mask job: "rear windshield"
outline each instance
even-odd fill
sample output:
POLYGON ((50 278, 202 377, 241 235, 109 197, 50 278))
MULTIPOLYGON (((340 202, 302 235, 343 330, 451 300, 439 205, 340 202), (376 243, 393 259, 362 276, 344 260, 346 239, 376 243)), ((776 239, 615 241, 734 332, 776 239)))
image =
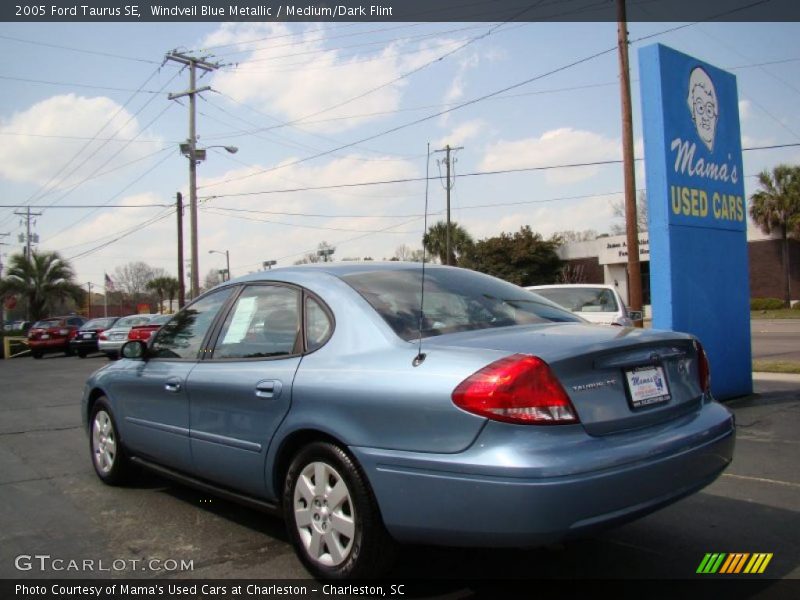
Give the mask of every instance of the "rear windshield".
POLYGON ((133 315, 131 316, 123 317, 116 322, 114 326, 116 328, 130 328, 137 325, 142 325, 146 324, 153 318, 149 315, 133 315))
POLYGON ((107 329, 115 322, 115 318, 101 318, 97 319, 94 319, 86 323, 82 327, 82 329, 107 329))
POLYGON ((32 328, 49 328, 58 327, 62 324, 60 319, 52 319, 48 320, 37 321, 32 328))
POLYGON ((581 319, 533 293, 499 279, 464 269, 430 269, 426 271, 422 325, 420 329, 421 268, 403 270, 386 270, 355 273, 342 276, 343 280, 361 294, 402 339, 410 340, 420 336, 427 337, 449 333, 482 329, 549 322, 581 322, 581 319))
POLYGON ((536 293, 574 312, 582 313, 603 312, 619 312, 619 307, 613 292, 606 288, 553 288, 549 289, 536 289, 536 293))

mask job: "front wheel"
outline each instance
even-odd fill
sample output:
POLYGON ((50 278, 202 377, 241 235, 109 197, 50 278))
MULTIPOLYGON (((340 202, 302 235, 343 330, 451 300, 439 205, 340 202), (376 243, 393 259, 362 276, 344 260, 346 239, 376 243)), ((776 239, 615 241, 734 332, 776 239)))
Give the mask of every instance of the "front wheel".
POLYGON ((283 502, 289 536, 301 561, 314 576, 330 579, 342 579, 375 577, 387 570, 394 558, 395 543, 384 527, 375 499, 367 481, 354 461, 338 446, 325 442, 315 442, 301 450, 291 463, 285 480, 283 502))
POLYGON ((108 403, 105 397, 101 397, 96 402, 92 410, 91 422, 90 447, 94 468, 99 478, 105 483, 112 485, 119 485, 126 480, 130 472, 130 465, 119 438, 118 431, 108 403))

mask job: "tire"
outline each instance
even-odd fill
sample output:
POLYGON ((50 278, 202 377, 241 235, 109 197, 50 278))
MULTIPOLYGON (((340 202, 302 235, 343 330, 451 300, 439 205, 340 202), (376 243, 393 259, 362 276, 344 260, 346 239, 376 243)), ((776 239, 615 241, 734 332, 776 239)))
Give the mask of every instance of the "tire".
POLYGON ((43 353, 40 351, 31 351, 31 354, 34 359, 40 359, 43 357, 43 353))
POLYGON ((118 435, 118 430, 106 397, 101 397, 96 400, 91 412, 89 441, 92 463, 99 478, 108 485, 120 485, 128 479, 131 471, 131 466, 118 435))
POLYGON ((288 470, 284 484, 283 505, 289 536, 300 559, 312 575, 324 579, 370 578, 379 576, 391 566, 396 552, 396 544, 386 530, 371 488, 357 464, 338 446, 325 442, 315 442, 302 449, 294 458, 288 470), (326 480, 323 485, 316 481, 323 476, 326 480))
POLYGON ((115 353, 106 353, 106 356, 109 361, 115 361, 118 359, 118 355, 115 353))
POLYGON ((87 353, 83 351, 79 351, 78 350, 77 355, 80 359, 84 359, 87 357, 87 353))
POLYGON ((64 352, 67 357, 71 356, 74 354, 74 350, 72 348, 68 347, 67 347, 64 352))

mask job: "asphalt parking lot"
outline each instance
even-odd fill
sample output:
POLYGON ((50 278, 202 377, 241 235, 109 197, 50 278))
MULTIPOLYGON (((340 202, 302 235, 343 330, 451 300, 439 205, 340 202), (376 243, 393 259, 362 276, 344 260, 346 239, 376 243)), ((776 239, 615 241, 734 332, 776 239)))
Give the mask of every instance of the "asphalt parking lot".
MULTIPOLYGON (((147 474, 125 489, 105 486, 95 476, 89 458, 87 438, 80 423, 80 398, 85 377, 107 361, 98 356, 82 360, 58 355, 36 360, 25 358, 0 362, 0 578, 90 577, 253 578, 308 578, 287 541, 282 521, 147 474), (58 571, 35 564, 28 570, 19 570, 18 556, 40 554, 68 560, 127 561, 124 569, 109 571, 58 571), (192 561, 193 571, 142 571, 134 561, 192 561)), ((800 377, 758 376, 755 395, 728 403, 737 416, 738 436, 734 465, 715 483, 703 491, 644 519, 589 538, 542 549, 493 551, 406 547, 392 576, 400 578, 450 578, 454 580, 470 578, 692 578, 706 552, 774 553, 764 577, 777 579, 800 578, 800 411, 800 377)))

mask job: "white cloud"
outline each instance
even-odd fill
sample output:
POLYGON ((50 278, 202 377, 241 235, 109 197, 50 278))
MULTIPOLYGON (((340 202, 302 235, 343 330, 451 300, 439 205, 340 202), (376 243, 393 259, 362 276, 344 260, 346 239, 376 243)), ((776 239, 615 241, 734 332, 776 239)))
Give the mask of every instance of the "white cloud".
POLYGON ((749 100, 743 99, 739 100, 738 107, 739 111, 740 121, 743 121, 751 116, 752 112, 752 104, 749 100))
POLYGON ((274 23, 244 24, 225 23, 205 41, 208 45, 235 44, 242 60, 236 68, 217 71, 212 85, 240 102, 253 103, 260 109, 273 112, 290 121, 307 118, 309 122, 325 120, 312 126, 317 130, 340 131, 380 117, 374 113, 396 110, 399 106, 403 89, 408 85, 407 79, 388 84, 406 73, 422 66, 456 46, 457 40, 444 39, 418 44, 414 53, 405 53, 407 44, 400 40, 390 43, 379 51, 361 55, 345 54, 340 50, 326 48, 325 37, 319 29, 309 30, 297 36, 287 37, 290 31, 284 24, 274 23), (384 84, 389 85, 368 93, 364 93, 384 84), (341 119, 354 115, 363 115, 357 118, 341 119))
MULTIPOLYGON (((481 162, 481 170, 495 170, 592 162, 607 160, 618 160, 621 156, 621 142, 593 132, 568 128, 560 128, 543 133, 540 137, 508 141, 503 140, 489 146, 481 162)), ((599 166, 591 166, 548 170, 545 174, 546 182, 553 184, 572 183, 590 178, 599 172, 599 166)))
POLYGON ((453 128, 449 134, 444 136, 434 144, 435 148, 441 147, 447 144, 454 147, 464 144, 467 140, 475 138, 485 130, 487 125, 486 122, 480 119, 477 119, 465 122, 453 128))
MULTIPOLYGON (((64 188, 76 184, 99 169, 104 170, 145 156, 161 146, 160 139, 153 143, 133 142, 127 145, 120 141, 103 142, 104 138, 132 139, 141 132, 138 122, 129 112, 107 97, 90 98, 68 94, 52 97, 40 102, 0 123, 3 143, 0 147, 0 176, 15 181, 42 184, 49 183, 48 188, 64 188), (105 167, 104 163, 118 151, 118 156, 105 167), (88 143, 86 138, 94 135, 99 139, 88 143), (66 164, 64 171, 59 173, 66 164)), ((146 138, 152 140, 153 136, 148 134, 146 138)))

